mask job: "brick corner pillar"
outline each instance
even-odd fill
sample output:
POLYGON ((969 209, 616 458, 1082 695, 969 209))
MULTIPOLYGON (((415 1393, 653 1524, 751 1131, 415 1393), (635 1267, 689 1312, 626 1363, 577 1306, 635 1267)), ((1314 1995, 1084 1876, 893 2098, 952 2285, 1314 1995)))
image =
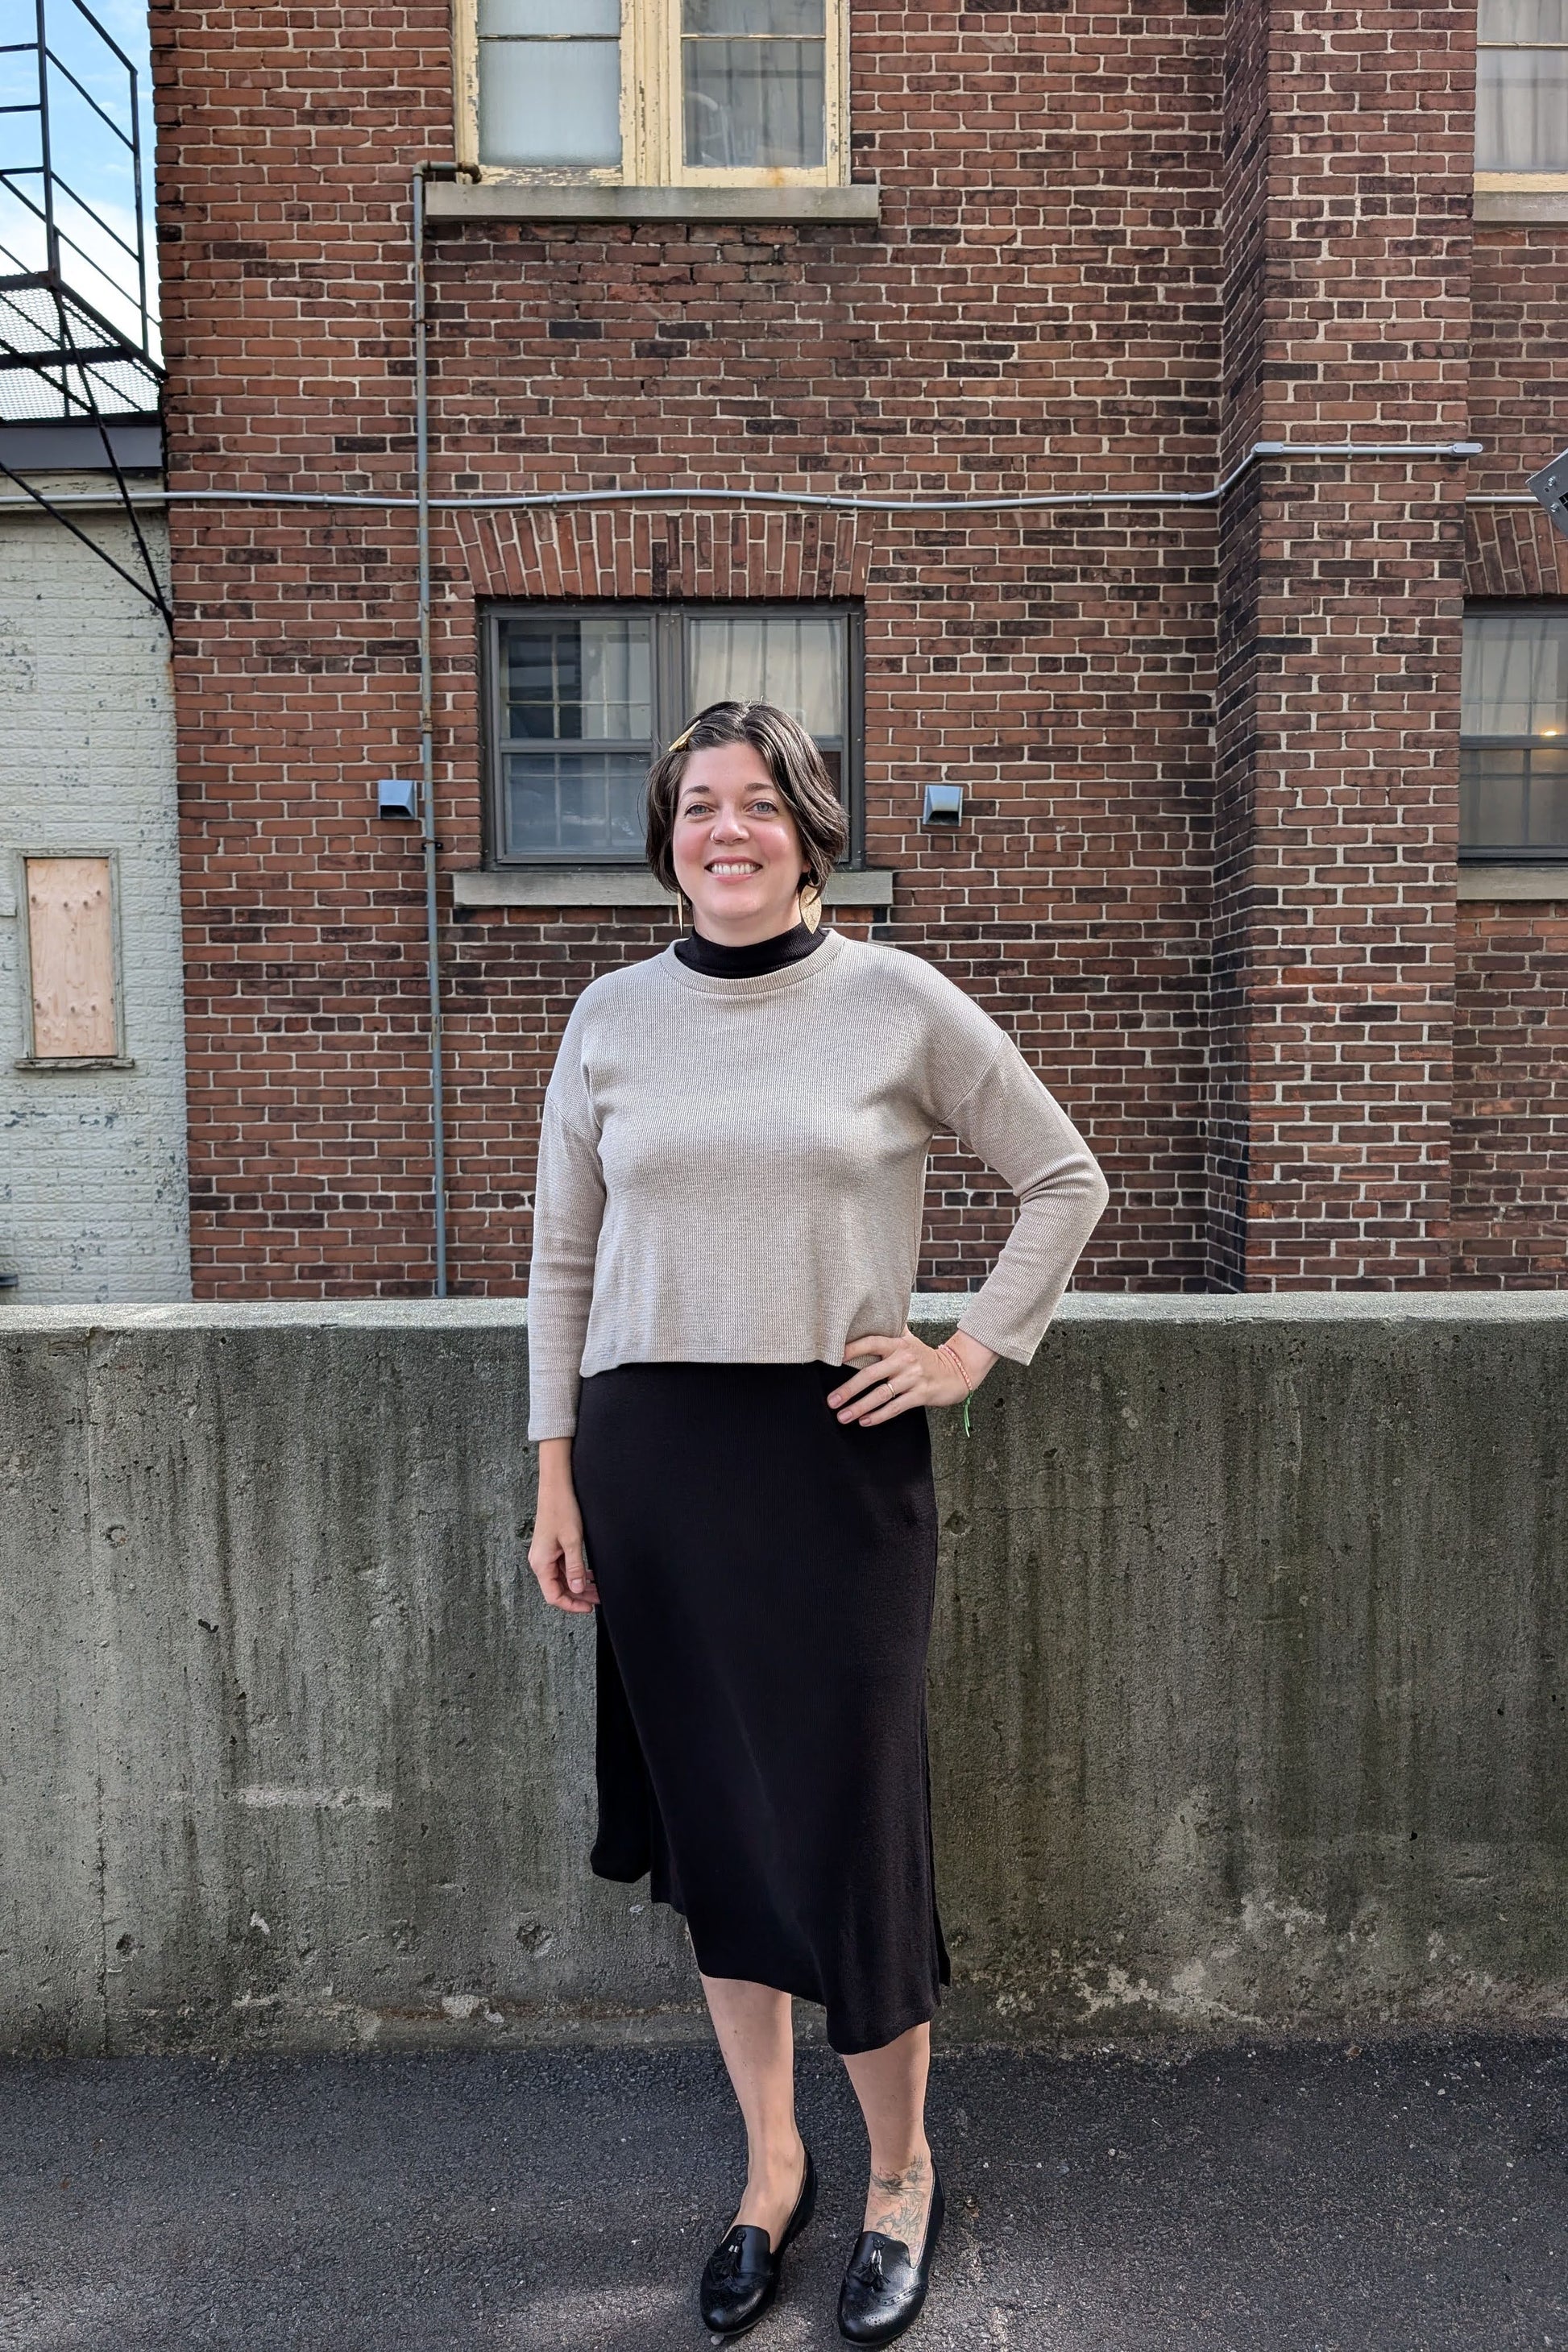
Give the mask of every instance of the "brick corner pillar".
POLYGON ((1473 66, 1450 10, 1415 0, 1341 12, 1246 0, 1230 13, 1226 124, 1226 331, 1222 476, 1237 475, 1221 513, 1219 678, 1208 1161, 1208 1279, 1219 1288, 1444 1285, 1449 1277, 1449 1181, 1465 462, 1443 457, 1251 458, 1256 444, 1441 445, 1467 439, 1473 66))

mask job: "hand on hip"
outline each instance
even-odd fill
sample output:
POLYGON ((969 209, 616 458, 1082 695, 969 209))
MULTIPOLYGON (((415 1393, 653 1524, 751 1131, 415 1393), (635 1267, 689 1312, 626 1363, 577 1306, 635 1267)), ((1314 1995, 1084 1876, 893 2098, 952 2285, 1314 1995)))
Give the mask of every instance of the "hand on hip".
POLYGON ((873 1426, 917 1406, 959 1404, 996 1360, 994 1353, 964 1334, 949 1343, 972 1376, 966 1381, 954 1364, 952 1353, 931 1347, 906 1329, 899 1335, 867 1335, 848 1342, 846 1358, 874 1360, 829 1394, 826 1401, 841 1423, 873 1426))

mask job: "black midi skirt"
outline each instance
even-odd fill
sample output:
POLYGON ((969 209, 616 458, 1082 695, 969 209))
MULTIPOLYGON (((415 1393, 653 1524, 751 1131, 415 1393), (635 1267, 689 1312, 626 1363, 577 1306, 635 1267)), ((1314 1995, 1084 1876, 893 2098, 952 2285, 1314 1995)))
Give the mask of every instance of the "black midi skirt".
POLYGON ((934 1591, 937 1523, 927 1416, 915 1408, 874 1429, 839 1423, 825 1399, 855 1368, 823 1364, 636 1364, 583 1380, 572 1467, 598 1593, 595 1873, 626 1883, 649 1874, 653 1896, 683 1913, 703 1973, 759 1982, 825 2006, 829 2043, 845 2054, 878 2048, 932 2014, 949 1974, 933 1885, 925 1677, 934 1591))

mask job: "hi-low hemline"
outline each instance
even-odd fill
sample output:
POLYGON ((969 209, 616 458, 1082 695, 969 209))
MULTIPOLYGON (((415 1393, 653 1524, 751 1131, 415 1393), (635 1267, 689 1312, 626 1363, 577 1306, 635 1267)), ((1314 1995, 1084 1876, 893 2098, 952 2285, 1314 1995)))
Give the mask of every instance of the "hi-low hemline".
POLYGON ((624 1884, 649 1875, 651 1895, 684 1915, 701 1971, 765 1984, 825 2007, 828 2042, 844 2055, 880 2047, 933 2014, 951 1972, 934 1896, 925 1675, 935 1583, 937 1518, 927 1417, 918 1407, 874 1428, 840 1423, 825 1401, 849 1364, 629 1364, 584 1378, 572 1461, 589 1560, 598 1587, 595 1873, 624 1884))

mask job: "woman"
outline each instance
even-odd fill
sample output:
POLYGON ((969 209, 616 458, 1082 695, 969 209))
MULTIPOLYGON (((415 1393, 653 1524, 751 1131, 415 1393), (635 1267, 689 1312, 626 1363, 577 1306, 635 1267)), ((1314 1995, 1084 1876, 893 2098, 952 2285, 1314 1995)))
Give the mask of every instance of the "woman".
POLYGON ((815 927, 823 887, 846 840, 842 810, 811 738, 772 705, 721 703, 708 708, 649 772, 647 847, 653 872, 690 904, 692 930, 663 953, 592 982, 572 1009, 545 1099, 530 1284, 531 1437, 539 1444, 539 1504, 529 1559, 547 1601, 572 1613, 597 1611, 599 1874, 627 1882, 651 1872, 652 1895, 683 1912, 749 2143, 745 2193, 702 2275, 699 2308, 715 2336, 742 2333, 775 2296, 784 2249, 810 2219, 816 2179, 794 2115, 791 1995, 822 2003, 865 2117, 871 2154, 863 2229, 840 2291, 839 2329, 852 2343, 889 2343, 922 2305, 943 2210, 923 2126, 931 2019, 949 1974, 932 1885, 924 1682, 938 1537, 925 1406, 962 1402, 1002 1356, 1029 1361, 1108 1193, 1078 1132, 995 1024, 929 964, 815 927), (1016 1191, 1021 1212, 994 1269, 937 1349, 907 1329, 930 1139, 953 1131, 1016 1191))

